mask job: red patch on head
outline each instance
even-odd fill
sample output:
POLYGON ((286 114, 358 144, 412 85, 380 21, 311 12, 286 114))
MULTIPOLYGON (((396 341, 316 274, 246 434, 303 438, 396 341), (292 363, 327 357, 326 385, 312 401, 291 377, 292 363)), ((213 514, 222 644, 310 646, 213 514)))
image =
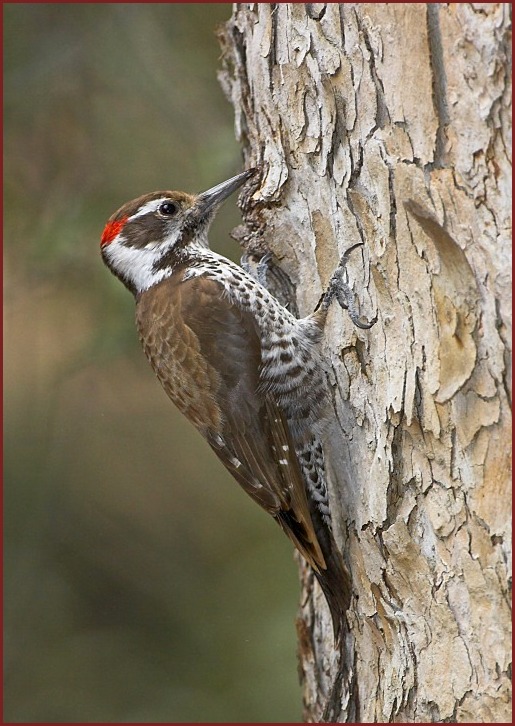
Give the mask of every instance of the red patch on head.
POLYGON ((123 218, 115 221, 111 221, 107 223, 103 231, 101 239, 101 246, 104 246, 112 242, 121 231, 127 221, 128 217, 123 218))

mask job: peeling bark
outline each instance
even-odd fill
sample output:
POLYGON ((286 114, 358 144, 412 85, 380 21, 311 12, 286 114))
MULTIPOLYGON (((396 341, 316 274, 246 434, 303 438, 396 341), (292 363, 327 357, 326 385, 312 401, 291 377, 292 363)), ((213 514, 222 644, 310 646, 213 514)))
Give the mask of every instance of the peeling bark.
POLYGON ((344 250, 360 240, 365 246, 351 257, 349 277, 364 317, 379 316, 371 331, 359 330, 336 304, 330 311, 324 344, 335 416, 324 445, 331 476, 331 506, 339 540, 352 573, 354 596, 349 615, 350 635, 345 649, 350 678, 338 685, 338 654, 333 651, 330 618, 323 597, 304 564, 300 563, 303 592, 298 632, 306 721, 320 722, 335 682, 333 721, 385 722, 501 722, 510 720, 510 467, 511 255, 510 74, 509 4, 267 4, 235 4, 233 17, 219 33, 225 56, 221 82, 235 109, 236 135, 242 144, 246 165, 263 167, 261 186, 243 201, 245 225, 237 236, 247 252, 260 256, 268 250, 293 283, 300 316, 313 310, 344 250))

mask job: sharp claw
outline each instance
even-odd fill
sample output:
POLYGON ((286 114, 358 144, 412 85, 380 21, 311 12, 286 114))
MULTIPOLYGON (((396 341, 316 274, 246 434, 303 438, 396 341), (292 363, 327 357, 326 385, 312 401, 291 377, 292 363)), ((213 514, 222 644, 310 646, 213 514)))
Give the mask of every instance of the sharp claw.
POLYGON ((367 322, 362 322, 360 318, 359 320, 351 316, 351 319, 355 326, 361 329, 370 329, 377 321, 377 314, 371 321, 367 322))
POLYGON ((344 268, 345 267, 348 260, 351 252, 357 248, 361 246, 363 246, 363 242, 358 242, 353 245, 346 250, 343 255, 341 259, 339 265, 339 269, 340 267, 344 268))
POLYGON ((245 252, 240 258, 240 264, 243 269, 249 274, 252 274, 251 270, 250 259, 249 261, 250 256, 249 254, 245 252))
POLYGON ((338 266, 332 276, 327 290, 324 295, 317 309, 321 307, 323 310, 327 310, 335 296, 342 309, 348 309, 350 318, 355 326, 362 329, 370 329, 377 321, 377 315, 372 321, 366 322, 362 322, 357 307, 356 307, 354 294, 342 277, 351 252, 358 247, 363 246, 363 242, 358 242, 347 249, 344 253, 338 266))

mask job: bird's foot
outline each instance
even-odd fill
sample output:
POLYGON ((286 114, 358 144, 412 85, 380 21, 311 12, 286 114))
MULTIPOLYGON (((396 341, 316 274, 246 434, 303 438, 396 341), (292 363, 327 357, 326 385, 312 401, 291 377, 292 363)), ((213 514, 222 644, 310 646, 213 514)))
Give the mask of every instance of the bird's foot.
POLYGON ((297 309, 295 301, 295 289, 289 277, 273 260, 273 256, 271 252, 267 252, 261 256, 253 253, 246 253, 241 256, 241 267, 264 287, 285 307, 296 317, 298 317, 297 309))
POLYGON ((272 252, 266 252, 263 256, 253 253, 244 253, 241 258, 240 262, 243 269, 263 286, 268 289, 271 283, 271 279, 278 275, 277 269, 279 270, 279 274, 283 274, 281 270, 274 265, 272 252))
POLYGON ((338 266, 330 279, 328 287, 322 298, 318 308, 326 311, 335 297, 342 309, 347 309, 350 317, 355 326, 362 329, 370 329, 377 321, 377 315, 370 321, 363 321, 360 316, 356 301, 355 296, 344 277, 346 270, 346 266, 351 252, 358 247, 362 245, 361 241, 347 249, 343 255, 338 266))

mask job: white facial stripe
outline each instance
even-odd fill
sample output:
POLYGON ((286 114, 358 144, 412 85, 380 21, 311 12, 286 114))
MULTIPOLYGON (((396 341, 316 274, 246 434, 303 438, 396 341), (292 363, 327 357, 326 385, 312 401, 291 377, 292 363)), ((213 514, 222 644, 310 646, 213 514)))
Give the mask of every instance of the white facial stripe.
POLYGON ((122 244, 123 237, 120 235, 105 248, 105 255, 114 269, 133 284, 138 292, 142 292, 171 274, 171 268, 153 271, 153 265, 163 253, 163 248, 158 251, 145 248, 134 248, 122 244))
POLYGON ((145 204, 134 214, 128 218, 129 222, 141 216, 151 213, 156 212, 159 207, 162 203, 168 199, 168 197, 162 197, 162 198, 151 200, 145 204))

